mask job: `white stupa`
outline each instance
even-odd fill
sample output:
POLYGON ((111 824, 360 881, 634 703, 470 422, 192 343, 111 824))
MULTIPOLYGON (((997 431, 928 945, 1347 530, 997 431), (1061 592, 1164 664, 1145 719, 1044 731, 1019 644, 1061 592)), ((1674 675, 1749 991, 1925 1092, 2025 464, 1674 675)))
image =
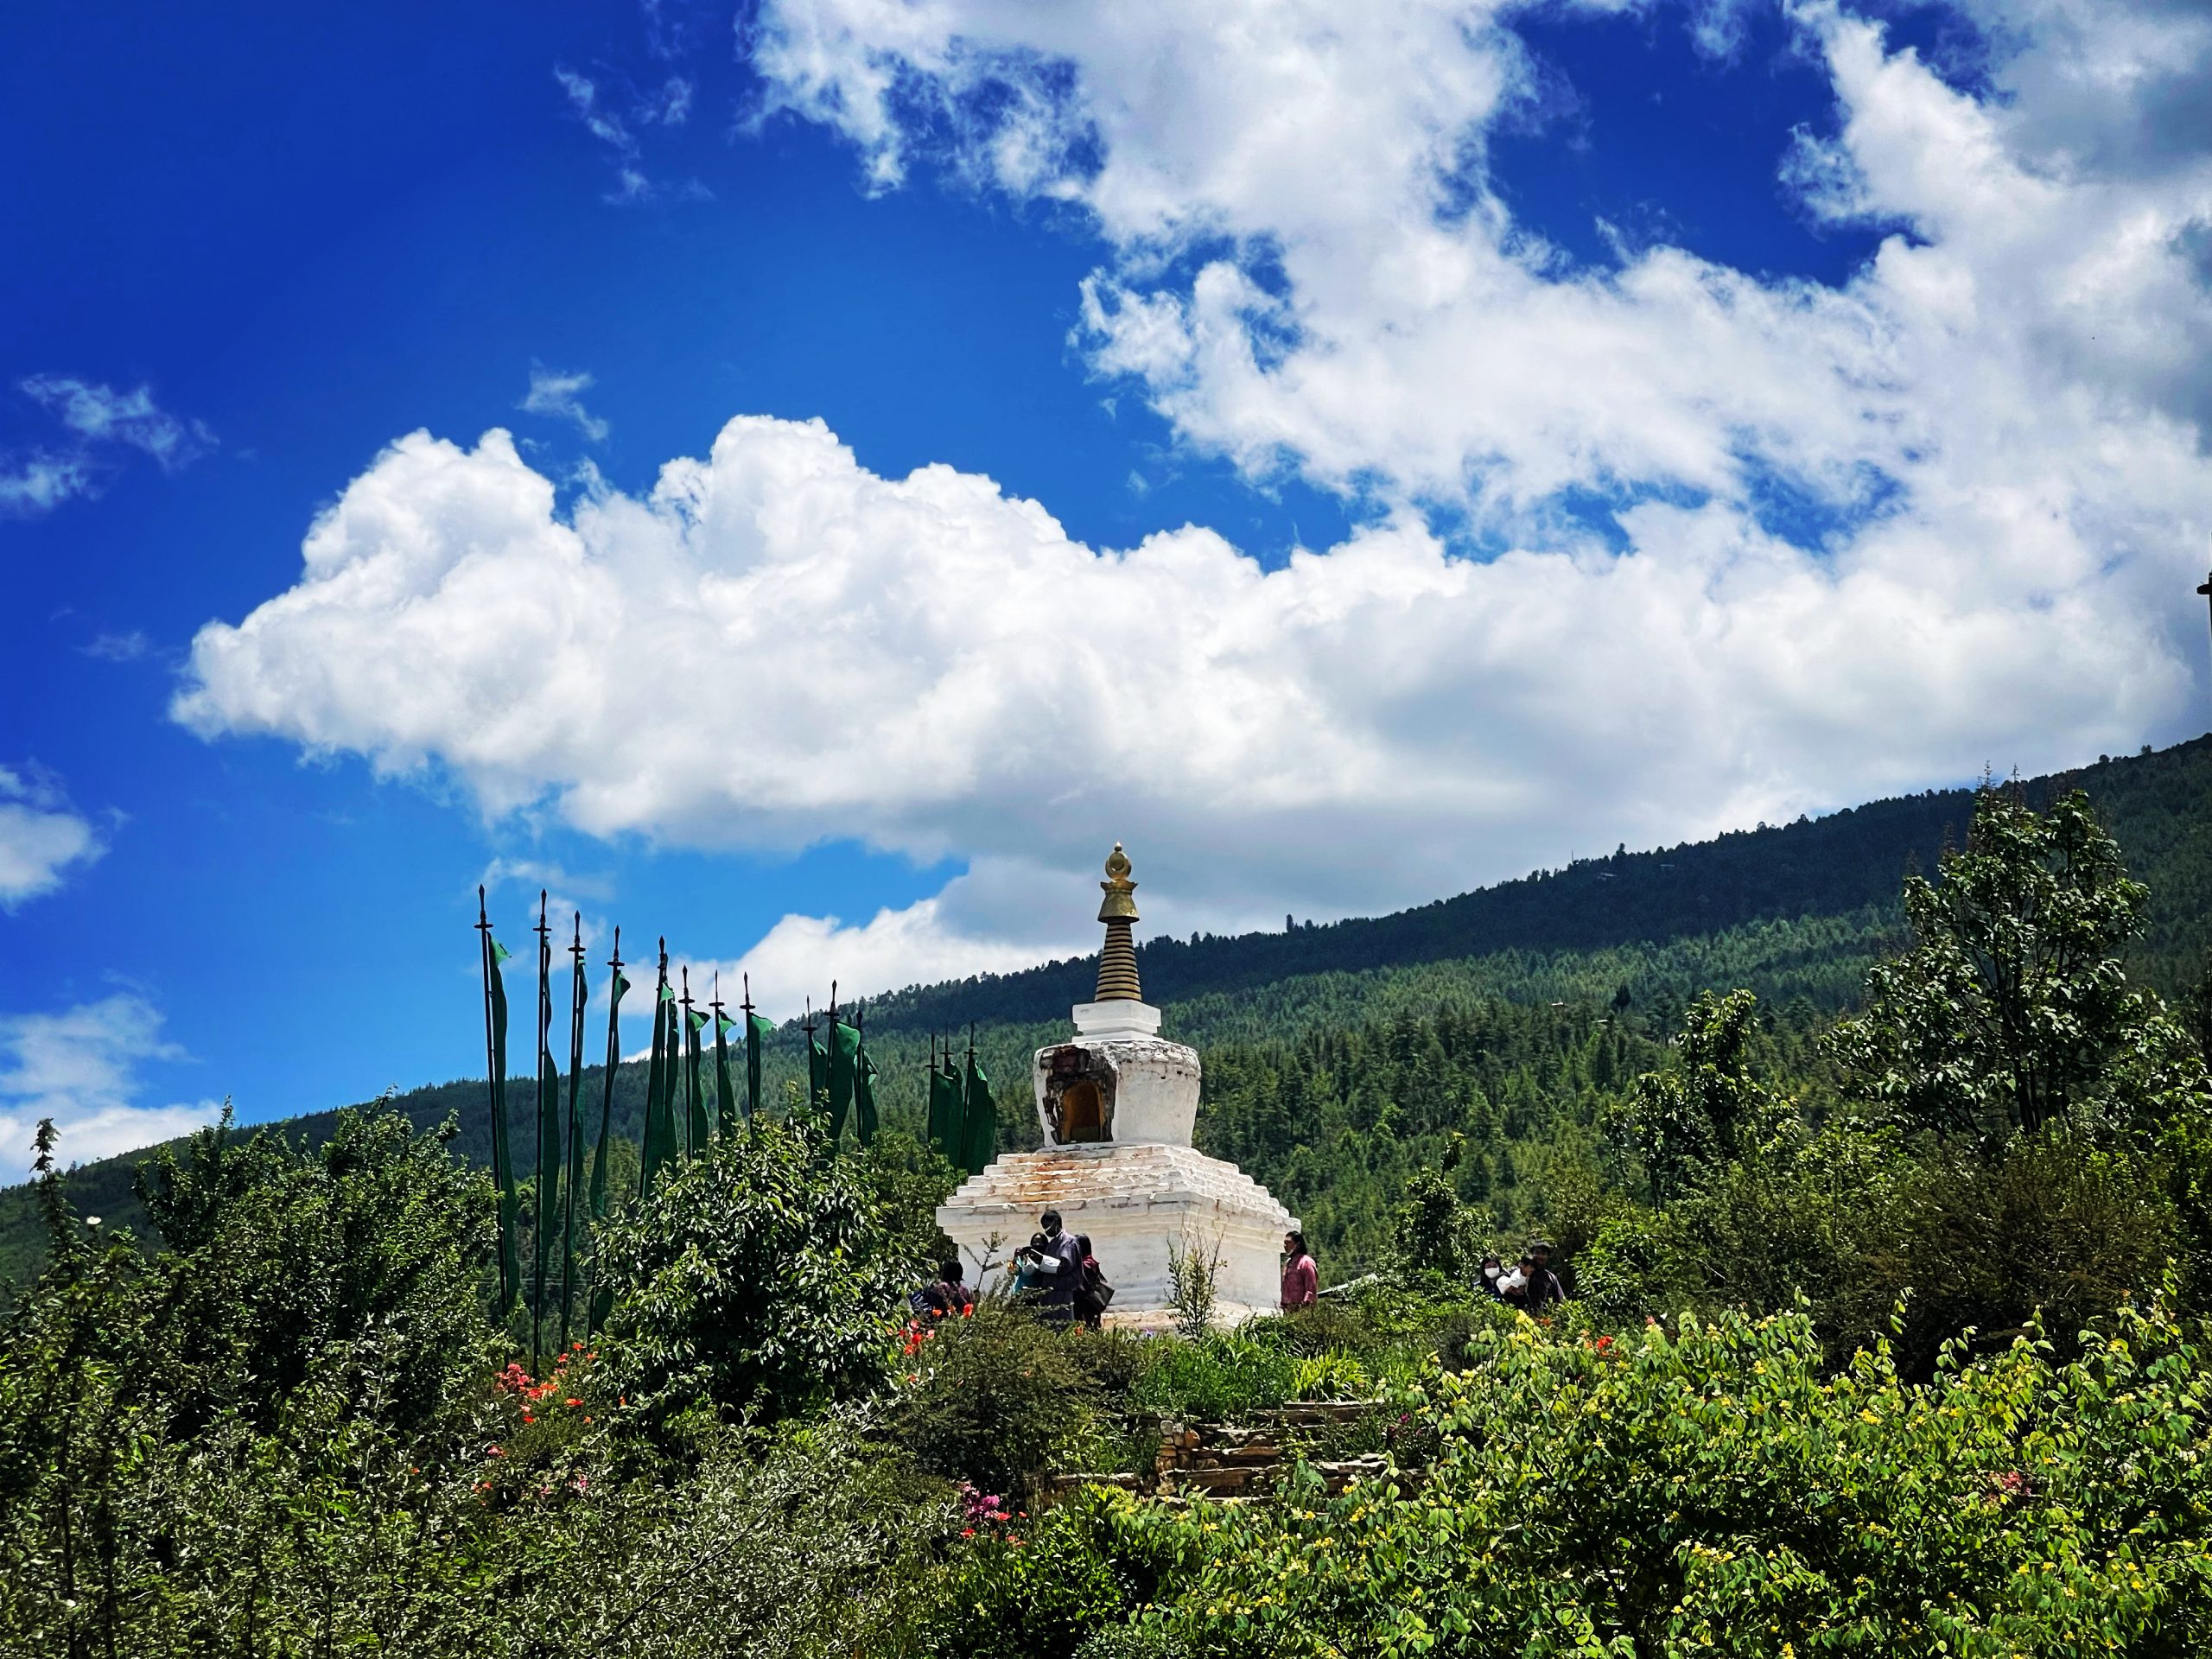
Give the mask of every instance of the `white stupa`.
POLYGON ((1279 1302, 1281 1241, 1298 1223, 1268 1192, 1232 1164, 1198 1154, 1191 1142, 1202 1081, 1197 1052, 1159 1038, 1160 1012, 1142 1001, 1131 931, 1137 917, 1128 860, 1117 842, 1108 862, 1099 918, 1108 928, 1094 1001, 1073 1007, 1073 1040, 1037 1050, 1033 1078, 1044 1149, 1004 1155, 962 1185, 936 1216, 988 1288, 1014 1249, 1027 1243, 1043 1211, 1058 1210, 1068 1233, 1084 1235, 1116 1294, 1107 1317, 1112 1325, 1159 1326, 1169 1322, 1171 1246, 1216 1262, 1216 1319, 1235 1324, 1279 1302))

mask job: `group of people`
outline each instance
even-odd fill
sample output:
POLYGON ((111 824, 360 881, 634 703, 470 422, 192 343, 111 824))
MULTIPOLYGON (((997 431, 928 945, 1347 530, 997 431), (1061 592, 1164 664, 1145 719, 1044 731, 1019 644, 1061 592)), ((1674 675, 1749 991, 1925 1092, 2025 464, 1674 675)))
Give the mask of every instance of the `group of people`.
POLYGON ((1485 1254, 1475 1287, 1478 1292, 1535 1315, 1566 1300, 1563 1287, 1550 1266, 1551 1245, 1540 1240, 1522 1254, 1511 1269, 1504 1268, 1498 1254, 1485 1254))
MULTIPOLYGON (((1046 1323, 1064 1325, 1079 1323, 1096 1330, 1116 1292, 1092 1253, 1089 1236, 1066 1233, 1058 1212, 1048 1210, 1039 1217, 1039 1230, 1026 1246, 1015 1251, 1008 1265, 1014 1275, 1014 1293, 1046 1323)), ((911 1298, 915 1314, 937 1319, 972 1314, 976 1294, 964 1284, 960 1262, 950 1258, 940 1264, 937 1278, 911 1298)))
MULTIPOLYGON (((1065 1232, 1058 1212, 1048 1210, 1039 1217, 1039 1231, 1011 1259, 1015 1296, 1031 1305, 1044 1321, 1063 1325, 1078 1323, 1096 1330, 1115 1293, 1092 1253, 1090 1237, 1065 1232)), ((1496 1253, 1485 1254, 1475 1287, 1477 1293, 1537 1314, 1566 1300, 1561 1282, 1550 1266, 1552 1247, 1547 1240, 1531 1244, 1510 1270, 1496 1253)), ((1302 1231, 1293 1230, 1283 1237, 1280 1306, 1285 1313, 1315 1305, 1319 1295, 1319 1269, 1302 1231)), ((965 1285, 958 1260, 941 1262, 937 1278, 912 1298, 916 1315, 940 1319, 972 1314, 976 1294, 965 1285)))

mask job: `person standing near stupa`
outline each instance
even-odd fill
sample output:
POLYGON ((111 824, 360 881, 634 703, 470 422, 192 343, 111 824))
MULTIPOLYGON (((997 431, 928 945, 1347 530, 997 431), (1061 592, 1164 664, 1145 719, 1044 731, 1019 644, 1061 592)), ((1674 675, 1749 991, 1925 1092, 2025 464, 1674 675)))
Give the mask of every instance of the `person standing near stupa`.
POLYGON ((1294 1230, 1286 1235, 1283 1246, 1284 1262, 1281 1287, 1281 1305, 1285 1313, 1315 1305, 1318 1298, 1318 1268, 1308 1249, 1303 1231, 1294 1230))

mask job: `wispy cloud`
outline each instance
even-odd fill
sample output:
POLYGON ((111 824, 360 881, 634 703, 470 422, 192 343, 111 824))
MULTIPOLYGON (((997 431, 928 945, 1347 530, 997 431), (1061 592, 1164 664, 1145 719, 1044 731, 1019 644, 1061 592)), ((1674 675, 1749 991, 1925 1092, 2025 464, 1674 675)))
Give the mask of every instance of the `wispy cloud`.
POLYGON ((588 413, 581 400, 581 394, 594 385, 594 377, 588 372, 556 371, 533 363, 528 391, 518 406, 523 412, 573 422, 588 441, 603 442, 609 434, 608 423, 588 413))
POLYGON ((613 93, 590 77, 563 66, 553 72, 575 118, 614 155, 616 183, 605 200, 619 205, 634 205, 664 197, 683 200, 708 199, 712 194, 694 179, 671 190, 652 176, 645 167, 638 130, 646 127, 677 128, 687 123, 695 96, 695 85, 683 76, 671 76, 660 87, 645 92, 613 93))
POLYGON ((77 495, 92 493, 95 480, 92 469, 78 458, 38 452, 27 455, 0 458, 0 516, 27 517, 41 515, 77 495))
POLYGON ((18 381, 18 390, 54 417, 69 435, 65 446, 40 445, 24 452, 0 452, 0 517, 37 517, 75 498, 96 496, 132 450, 151 457, 165 473, 175 473, 216 448, 218 439, 204 422, 180 417, 159 407, 146 385, 125 391, 73 376, 42 373, 18 381))
POLYGON ((20 382, 21 391, 54 412, 70 430, 95 443, 116 443, 137 448, 154 458, 167 471, 175 471, 210 451, 215 445, 214 435, 203 422, 181 420, 158 407, 145 385, 127 392, 69 376, 39 375, 20 382))
POLYGON ((65 1163, 84 1162, 157 1143, 185 1134, 213 1120, 220 1109, 210 1102, 145 1106, 143 1069, 149 1062, 185 1058, 184 1050, 162 1037, 162 1014, 142 995, 121 993, 54 1014, 0 1014, 0 1171, 29 1169, 35 1128, 41 1118, 52 1118, 59 1132, 58 1151, 65 1163))
POLYGON ((19 769, 0 766, 0 911, 13 911, 20 903, 58 888, 70 868, 93 862, 106 849, 93 824, 72 807, 59 779, 44 768, 30 762, 19 769))
POLYGON ((149 655, 153 648, 149 637, 142 631, 102 632, 88 643, 77 648, 80 654, 97 660, 118 663, 136 662, 149 655))

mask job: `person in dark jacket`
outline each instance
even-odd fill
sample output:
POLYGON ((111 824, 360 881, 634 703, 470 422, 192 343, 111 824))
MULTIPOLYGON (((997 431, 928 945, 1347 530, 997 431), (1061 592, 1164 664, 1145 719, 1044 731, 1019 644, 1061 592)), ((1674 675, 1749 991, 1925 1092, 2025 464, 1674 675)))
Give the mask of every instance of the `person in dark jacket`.
POLYGON ((1566 1299, 1560 1281, 1549 1267, 1551 1247, 1548 1242, 1539 1242, 1531 1247, 1524 1270, 1523 1305, 1530 1314, 1539 1314, 1566 1299))
POLYGON ((1087 1235, 1075 1235, 1075 1244, 1080 1258, 1080 1275, 1074 1301, 1074 1314, 1088 1329, 1103 1330, 1103 1316, 1113 1292, 1107 1287, 1103 1271, 1092 1251, 1091 1242, 1087 1235))
POLYGON ((1051 1324, 1065 1325, 1074 1320, 1076 1296, 1083 1281, 1082 1255, 1073 1236, 1064 1231, 1058 1211, 1047 1211, 1039 1217, 1039 1231, 1024 1255, 1023 1276, 1025 1285, 1033 1292, 1039 1318, 1051 1324))

